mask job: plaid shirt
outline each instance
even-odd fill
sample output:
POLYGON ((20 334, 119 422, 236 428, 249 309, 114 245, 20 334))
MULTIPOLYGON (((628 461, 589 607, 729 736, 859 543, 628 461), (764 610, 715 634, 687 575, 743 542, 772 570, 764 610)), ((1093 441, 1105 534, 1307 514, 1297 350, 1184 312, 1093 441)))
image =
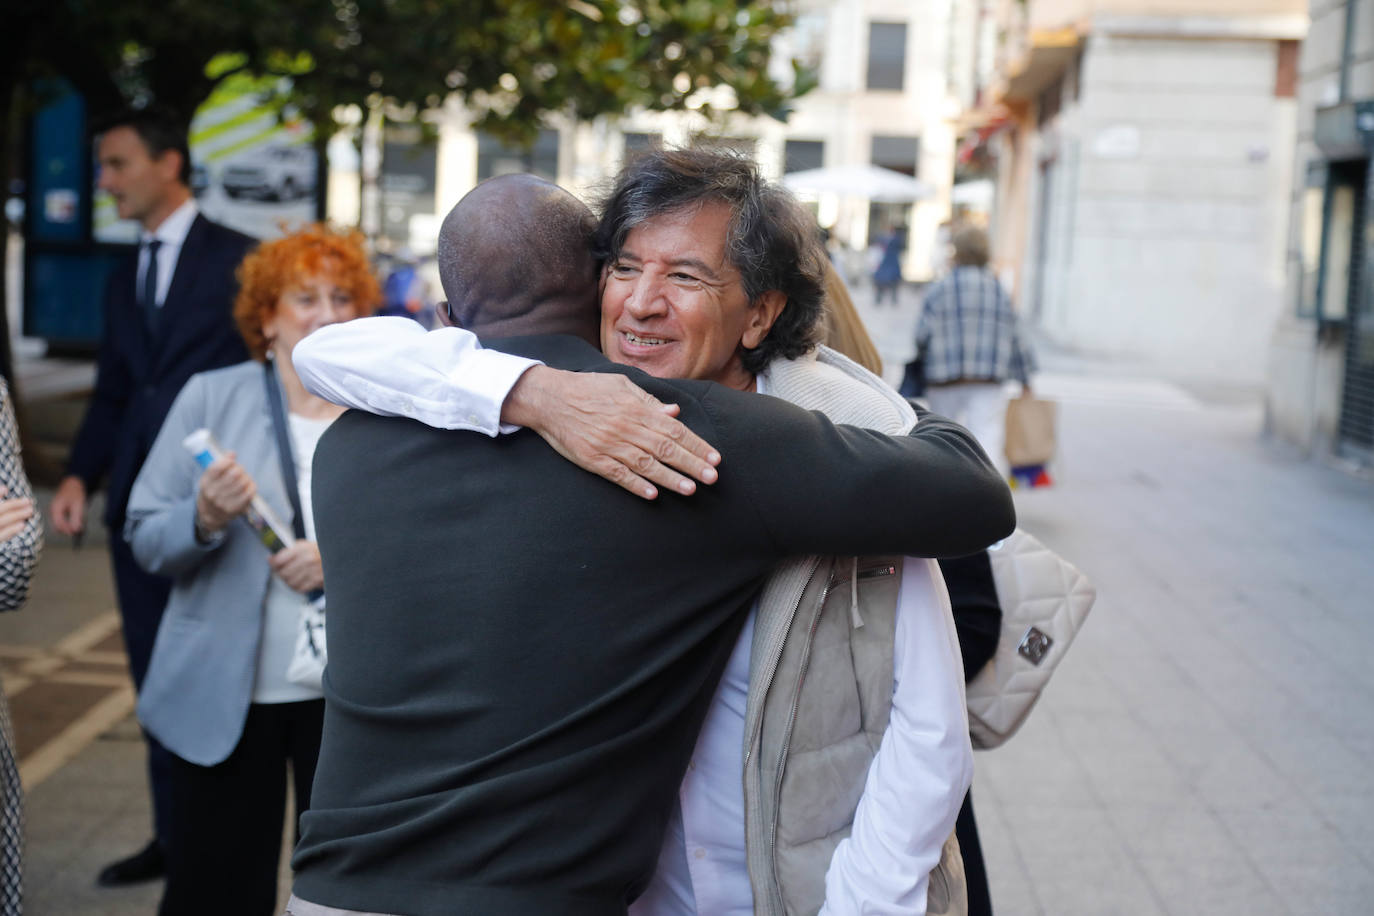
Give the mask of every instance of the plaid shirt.
POLYGON ((923 355, 925 380, 932 384, 977 380, 999 381, 1014 377, 1026 385, 1029 373, 1036 368, 1034 357, 1022 335, 1008 296, 990 270, 962 265, 932 285, 925 298, 917 330, 917 351, 923 355))

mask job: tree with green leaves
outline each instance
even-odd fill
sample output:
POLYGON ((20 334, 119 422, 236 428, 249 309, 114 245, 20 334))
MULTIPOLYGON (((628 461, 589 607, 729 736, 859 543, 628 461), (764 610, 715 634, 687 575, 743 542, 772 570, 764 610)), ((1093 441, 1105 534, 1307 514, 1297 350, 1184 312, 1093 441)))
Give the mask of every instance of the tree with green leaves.
POLYGON ((792 81, 780 83, 768 75, 772 41, 791 22, 788 3, 739 5, 731 0, 262 0, 171 0, 154 8, 132 0, 13 0, 0 41, 0 174, 11 176, 19 124, 36 99, 34 88, 42 77, 62 77, 82 94, 93 111, 157 102, 187 120, 218 85, 238 74, 291 77, 265 82, 276 87, 276 101, 315 123, 320 152, 345 107, 423 112, 456 93, 476 116, 475 127, 508 141, 529 143, 550 113, 583 120, 633 109, 713 111, 693 95, 706 87, 728 87, 739 113, 787 118, 791 99, 815 86, 813 76, 794 63, 792 81))

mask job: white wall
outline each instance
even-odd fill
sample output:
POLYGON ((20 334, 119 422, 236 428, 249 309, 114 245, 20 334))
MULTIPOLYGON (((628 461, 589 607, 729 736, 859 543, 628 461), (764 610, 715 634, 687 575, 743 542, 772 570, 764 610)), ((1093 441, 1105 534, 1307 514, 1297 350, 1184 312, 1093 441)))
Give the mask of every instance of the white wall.
POLYGON ((1283 266, 1296 108, 1292 100, 1275 98, 1277 42, 1267 40, 1183 39, 1093 34, 1087 45, 1078 107, 1064 117, 1059 189, 1053 220, 1061 275, 1052 276, 1044 314, 1046 331, 1065 344, 1101 352, 1128 354, 1167 364, 1173 373, 1256 385, 1265 378, 1271 332, 1282 304, 1283 266))

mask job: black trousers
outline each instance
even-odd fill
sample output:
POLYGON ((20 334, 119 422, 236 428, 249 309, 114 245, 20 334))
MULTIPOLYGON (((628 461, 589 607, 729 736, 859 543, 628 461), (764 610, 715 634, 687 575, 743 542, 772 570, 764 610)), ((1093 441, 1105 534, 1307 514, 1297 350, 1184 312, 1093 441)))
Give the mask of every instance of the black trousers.
MULTIPOLYGON (((147 573, 138 565, 122 535, 122 524, 109 530, 109 547, 119 604, 125 648, 135 689, 140 690, 148 669, 156 635, 169 595, 171 579, 147 573)), ((144 732, 148 753, 148 774, 154 821, 154 834, 166 853, 166 838, 170 823, 169 771, 172 765, 172 755, 151 736, 144 732)))
POLYGON ((287 762, 291 764, 296 801, 295 822, 298 833, 300 815, 308 809, 320 745, 324 703, 323 699, 292 703, 251 705, 241 739, 226 761, 206 768, 172 756, 172 827, 167 848, 167 881, 158 916, 272 916, 276 912, 277 884, 286 801, 287 762))
POLYGON ((955 831, 962 855, 966 878, 968 901, 968 916, 993 916, 988 881, 972 805, 970 792, 966 796, 957 818, 955 831))

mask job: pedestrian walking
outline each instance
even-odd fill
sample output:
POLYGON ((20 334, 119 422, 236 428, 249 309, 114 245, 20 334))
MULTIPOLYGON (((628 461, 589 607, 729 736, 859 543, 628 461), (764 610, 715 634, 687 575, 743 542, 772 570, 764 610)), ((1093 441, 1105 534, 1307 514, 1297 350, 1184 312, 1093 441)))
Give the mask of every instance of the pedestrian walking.
POLYGON ((894 306, 898 304, 897 291, 902 279, 900 259, 906 247, 907 231, 905 227, 899 225, 891 228, 882 242, 882 254, 873 275, 873 280, 876 291, 875 304, 881 305, 886 297, 894 306))
MULTIPOLYGON (((113 196, 120 218, 136 220, 141 228, 139 249, 115 268, 105 291, 103 336, 98 357, 95 389, 50 508, 53 530, 76 539, 85 531, 87 498, 103 483, 107 488, 105 520, 130 672, 136 689, 141 689, 171 580, 147 573, 137 564, 122 535, 130 490, 174 398, 192 374, 242 361, 247 355, 231 319, 235 269, 254 240, 201 216, 188 184, 191 171, 186 126, 167 113, 148 109, 119 113, 105 121, 98 138, 99 187, 113 196)), ((96 879, 100 885, 115 886, 154 879, 163 875, 170 807, 167 782, 171 756, 152 739, 147 741, 155 836, 143 849, 104 868, 96 879)))
POLYGON ((1025 338, 1010 299, 990 269, 988 236, 978 227, 959 228, 953 235, 953 270, 934 284, 926 295, 917 328, 917 358, 923 366, 926 397, 933 411, 965 425, 978 439, 990 458, 1006 472, 1004 451, 1006 400, 1002 383, 1013 378, 1021 383, 1024 395, 1030 393, 1030 374, 1035 368, 1034 356, 1025 338))
POLYGON ((252 360, 192 377, 172 407, 130 496, 128 538, 135 557, 151 573, 175 578, 137 709, 141 724, 174 755, 170 772, 172 811, 167 850, 167 880, 159 916, 203 915, 268 916, 276 905, 288 762, 293 775, 297 817, 309 807, 322 726, 323 702, 319 685, 294 682, 288 676, 307 595, 324 587, 322 565, 314 539, 310 480, 315 443, 343 409, 306 392, 290 358, 295 344, 320 327, 373 311, 381 295, 358 236, 315 226, 260 246, 244 261, 234 313, 252 360), (258 496, 279 519, 297 521, 295 544, 270 554, 253 528, 237 521, 258 496), (209 429, 230 453, 201 472, 182 441, 197 429, 209 429))

